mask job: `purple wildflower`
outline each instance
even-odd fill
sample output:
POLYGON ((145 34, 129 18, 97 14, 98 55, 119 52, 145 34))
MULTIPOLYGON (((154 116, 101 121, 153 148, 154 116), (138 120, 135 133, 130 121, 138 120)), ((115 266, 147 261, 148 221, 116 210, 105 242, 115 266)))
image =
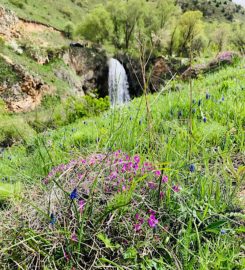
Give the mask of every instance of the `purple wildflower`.
POLYGON ((140 161, 140 158, 137 154, 135 157, 134 155, 134 160, 137 165, 140 161))
POLYGON ((174 185, 172 188, 174 192, 179 192, 180 191, 180 187, 178 185, 174 185))
POLYGON ((76 234, 74 233, 72 233, 71 238, 72 241, 77 242, 78 242, 78 238, 76 234))
POLYGON ((85 201, 84 200, 79 200, 78 205, 79 203, 79 211, 82 215, 83 209, 84 211, 85 201))
POLYGON ((117 178, 118 174, 115 170, 113 173, 112 171, 109 177, 111 181, 112 180, 113 180, 117 178))
POLYGON ((73 200, 77 198, 78 196, 77 192, 77 188, 76 188, 71 192, 70 197, 70 199, 73 200))
POLYGON ((155 175, 158 176, 162 175, 161 174, 161 172, 162 171, 159 170, 155 171, 155 175))
POLYGON ((154 214, 151 214, 148 220, 148 225, 152 228, 153 228, 158 224, 158 220, 156 218, 154 214))
POLYGON ((134 230, 137 232, 141 230, 141 224, 135 223, 137 224, 132 225, 134 226, 134 230))
POLYGON ((166 175, 162 177, 162 183, 167 183, 168 181, 168 175, 167 177, 166 175))
POLYGON ((148 182, 148 187, 153 190, 157 188, 155 187, 157 187, 155 183, 151 181, 152 182, 148 182))

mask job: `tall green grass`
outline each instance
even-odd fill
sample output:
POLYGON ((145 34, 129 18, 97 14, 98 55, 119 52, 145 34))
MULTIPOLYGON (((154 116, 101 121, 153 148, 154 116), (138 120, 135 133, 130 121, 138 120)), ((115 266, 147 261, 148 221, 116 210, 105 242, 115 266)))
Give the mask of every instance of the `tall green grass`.
MULTIPOLYGON (((0 169, 3 177, 13 181, 21 181, 38 190, 40 181, 45 178, 54 166, 68 162, 73 159, 89 156, 93 153, 106 153, 119 149, 131 155, 138 154, 144 160, 149 160, 170 178, 165 192, 164 201, 160 205, 155 194, 144 202, 165 217, 160 222, 157 232, 147 230, 144 240, 136 239, 132 232, 132 240, 129 247, 118 249, 114 232, 105 236, 105 231, 98 231, 100 244, 108 255, 100 258, 96 265, 102 269, 109 266, 118 269, 244 269, 242 237, 244 230, 244 216, 237 202, 237 193, 244 182, 244 163, 245 147, 244 143, 245 109, 244 73, 241 62, 238 66, 224 68, 218 72, 193 80, 192 120, 192 134, 189 129, 190 121, 190 111, 189 84, 183 84, 182 90, 173 92, 170 85, 157 94, 148 96, 151 113, 151 129, 148 125, 144 97, 133 100, 127 105, 110 110, 97 117, 85 119, 79 119, 74 123, 55 130, 48 130, 29 139, 22 146, 15 146, 4 151, 0 163, 0 169), (176 184, 180 185, 181 191, 174 194, 171 187, 176 184), (147 255, 141 255, 142 246, 147 250, 147 255), (156 244, 154 236, 159 236, 160 240, 156 244), (111 255, 116 249, 118 254, 111 255)), ((63 256, 59 249, 50 257, 47 252, 52 250, 54 231, 48 230, 44 235, 39 231, 33 231, 28 225, 18 238, 9 238, 13 246, 13 250, 0 241, 0 251, 7 265, 13 258, 24 240, 26 256, 30 259, 28 247, 45 259, 40 263, 48 268, 52 265, 75 266, 71 263, 65 264, 63 256)), ((130 207, 123 206, 122 212, 115 210, 110 212, 121 226, 127 226, 119 220, 125 214, 132 214, 130 207)), ((76 258, 74 262, 79 263, 80 249, 77 254, 73 241, 71 245, 67 244, 76 258)), ((94 192, 89 199, 88 209, 92 209, 98 198, 94 192)), ((66 227, 62 227, 58 234, 70 240, 66 227)), ((116 195, 112 203, 112 210, 123 198, 116 195)), ((69 200, 69 191, 65 190, 65 200, 61 200, 67 207, 69 200)), ((85 212, 84 221, 90 223, 90 212, 85 212)), ((87 242, 81 238, 78 243, 80 248, 86 246, 87 242)), ((31 191, 27 197, 32 203, 32 195, 31 191)), ((64 181, 68 180, 74 176, 68 174, 64 181)), ((130 196, 137 196, 137 188, 130 196)), ((104 226, 100 219, 96 224, 104 226)), ((85 254, 90 251, 85 247, 85 254)), ((98 182, 95 181, 94 191, 98 182)), ((37 196, 33 196, 34 203, 37 196)))

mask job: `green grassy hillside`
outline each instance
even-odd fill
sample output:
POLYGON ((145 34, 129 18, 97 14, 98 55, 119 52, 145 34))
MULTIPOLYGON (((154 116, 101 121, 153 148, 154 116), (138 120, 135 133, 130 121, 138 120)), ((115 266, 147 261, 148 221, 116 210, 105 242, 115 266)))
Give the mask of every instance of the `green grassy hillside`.
POLYGON ((62 0, 58 1, 48 0, 41 1, 43 0, 1 0, 0 3, 11 9, 15 11, 19 17, 44 23, 55 27, 63 31, 65 24, 70 21, 74 23, 74 24, 78 24, 91 7, 99 2, 103 2, 103 0, 91 0, 87 1, 81 0, 62 0))
MULTIPOLYGON (((244 61, 236 66, 225 68, 218 72, 193 80, 193 90, 191 102, 189 84, 183 84, 180 91, 167 91, 174 88, 176 81, 162 92, 147 97, 151 115, 145 111, 145 97, 139 98, 120 108, 112 109, 98 117, 81 120, 56 130, 48 130, 43 134, 27 137, 24 143, 5 150, 0 156, 0 169, 2 179, 9 182, 21 182, 27 185, 29 191, 22 203, 12 209, 11 220, 3 218, 8 224, 16 224, 7 235, 8 245, 0 240, 0 253, 3 265, 13 266, 12 257, 22 267, 31 266, 33 261, 33 249, 37 251, 35 257, 39 264, 48 268, 52 265, 63 268, 94 263, 102 269, 107 265, 137 269, 174 269, 178 266, 182 269, 244 269, 244 262, 242 258, 242 215, 237 204, 237 195, 244 180, 244 169, 245 141, 244 132, 245 120, 244 61), (76 190, 72 191, 71 185, 84 170, 78 167, 83 159, 94 160, 94 153, 108 154, 118 150, 116 158, 121 151, 141 160, 141 165, 145 161, 150 161, 166 175, 162 189, 163 200, 160 204, 155 187, 158 182, 144 174, 134 174, 130 193, 116 193, 115 197, 98 192, 102 179, 94 182, 91 195, 81 195, 87 203, 81 219, 75 217, 71 220, 66 211, 71 199, 76 197, 76 190), (51 201, 59 204, 51 216, 51 225, 47 226, 48 217, 46 196, 52 187, 52 183, 57 184, 65 195, 62 200, 55 201, 54 194, 51 201), (150 210, 157 214, 158 221, 152 213, 149 225, 133 225, 134 215, 150 210), (106 247, 97 252, 104 259, 98 259, 90 248, 91 241, 106 247), (25 215, 27 210, 29 223, 23 231, 19 226, 20 215, 25 215), (66 260, 58 243, 62 243, 73 261, 66 260), (89 260, 76 253, 77 248, 83 254, 92 253, 89 260), (48 176, 51 182, 47 190, 42 180, 48 176), (88 225, 75 227, 74 219, 88 225), (127 242, 118 237, 117 229, 123 234, 127 242), (63 173, 53 178, 54 172, 63 169, 63 173), (33 205, 39 213, 34 215, 33 205), (155 221, 159 225, 152 231, 155 221), (113 250, 117 250, 117 257, 113 256, 113 250), (158 239, 164 241, 164 248, 160 243, 158 239), (101 208, 108 199, 107 207, 101 208), (18 236, 14 236, 14 230, 18 231, 18 236), (39 240, 28 241, 32 237, 39 240), (150 193, 141 194, 142 190, 150 193), (31 190, 35 182, 35 189, 31 190), (99 208, 99 213, 94 215, 99 208)), ((108 178, 104 166, 97 165, 92 169, 92 163, 86 169, 86 183, 96 171, 108 178)))

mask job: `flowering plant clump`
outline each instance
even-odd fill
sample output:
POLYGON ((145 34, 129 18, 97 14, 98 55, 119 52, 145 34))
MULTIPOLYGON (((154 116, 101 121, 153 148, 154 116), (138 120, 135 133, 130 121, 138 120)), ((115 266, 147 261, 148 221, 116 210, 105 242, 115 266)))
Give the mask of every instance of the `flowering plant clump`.
MULTIPOLYGON (((95 260, 98 255, 96 250, 89 247, 94 245, 98 247, 109 245, 105 237, 110 237, 110 241, 118 247, 131 246, 136 236, 142 240, 147 237, 157 242, 160 236, 156 237, 162 229, 166 221, 165 210, 165 193, 169 200, 176 192, 180 192, 179 184, 171 185, 171 180, 151 162, 145 161, 138 155, 130 156, 118 149, 118 151, 106 154, 94 154, 84 158, 72 160, 67 164, 62 164, 52 169, 42 182, 43 186, 37 198, 32 198, 38 205, 40 211, 33 211, 32 218, 35 222, 30 222, 32 230, 43 231, 50 229, 57 247, 61 246, 64 261, 77 260, 81 259, 76 257, 77 251, 81 252, 90 253, 90 257, 83 260, 85 268, 95 260)), ((146 253, 148 247, 144 247, 146 253)), ((99 251, 103 253, 103 249, 99 251)))

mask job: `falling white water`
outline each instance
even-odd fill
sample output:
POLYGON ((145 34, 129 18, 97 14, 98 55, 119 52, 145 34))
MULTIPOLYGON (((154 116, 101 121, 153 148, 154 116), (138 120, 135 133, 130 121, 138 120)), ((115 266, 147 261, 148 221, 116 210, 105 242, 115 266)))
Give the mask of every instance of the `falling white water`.
POLYGON ((109 65, 109 74, 108 81, 109 91, 111 106, 118 105, 128 102, 130 99, 130 97, 128 89, 128 83, 126 71, 119 61, 113 58, 111 58, 108 63, 109 65))

